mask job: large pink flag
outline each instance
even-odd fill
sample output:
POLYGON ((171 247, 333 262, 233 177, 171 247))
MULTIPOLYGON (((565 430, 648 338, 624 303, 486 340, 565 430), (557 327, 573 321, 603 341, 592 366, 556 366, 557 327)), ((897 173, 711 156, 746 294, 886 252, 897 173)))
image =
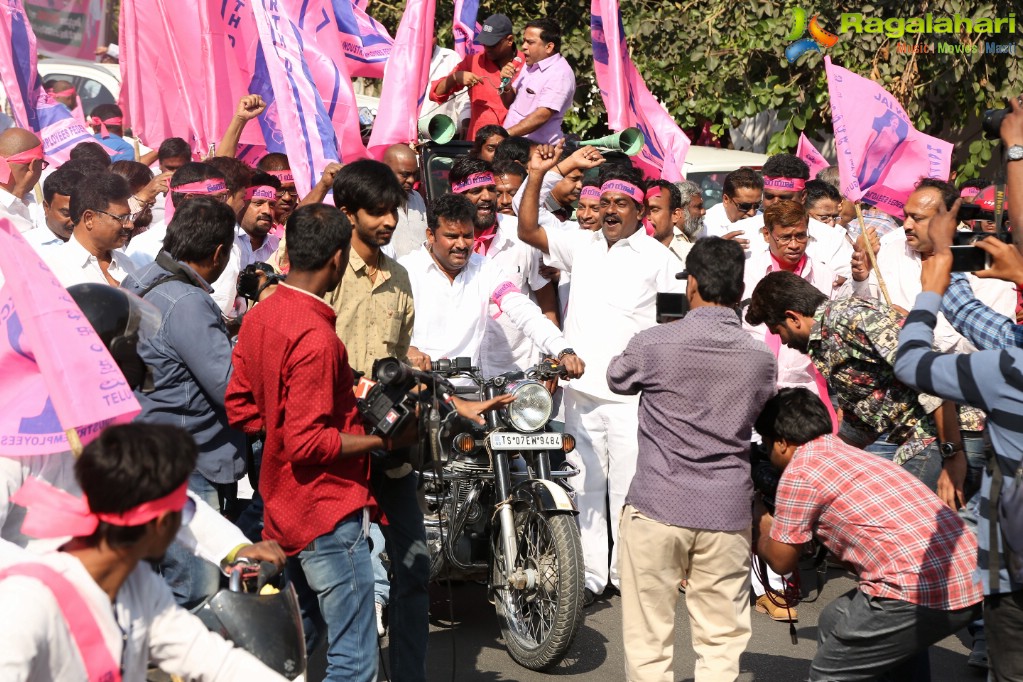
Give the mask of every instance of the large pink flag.
POLYGON ((863 201, 899 218, 903 217, 905 201, 921 177, 928 177, 947 180, 950 172, 952 144, 917 131, 903 108, 895 98, 878 84, 832 63, 829 57, 824 57, 831 105, 842 194, 851 201, 863 201))
POLYGON ((0 456, 23 456, 58 453, 71 449, 65 430, 75 429, 82 444, 89 442, 107 425, 129 421, 140 412, 140 406, 113 359, 78 307, 34 250, 8 219, 0 219, 0 270, 4 283, 0 291, 0 396, 0 456))
POLYGON ((392 144, 418 141, 418 119, 429 79, 429 72, 432 53, 436 0, 408 0, 396 34, 394 46, 387 64, 378 111, 368 146, 371 157, 380 158, 386 148, 392 144))
POLYGON ((623 31, 618 0, 591 0, 591 32, 596 78, 608 115, 608 124, 612 131, 620 131, 630 127, 638 127, 643 133, 647 142, 635 160, 648 174, 672 182, 684 180, 683 164, 691 142, 671 116, 650 92, 631 59, 623 31))
POLYGON ((823 169, 829 167, 829 163, 804 134, 801 131, 795 155, 809 166, 811 178, 815 177, 818 172, 823 169))
POLYGON ((475 39, 480 29, 480 25, 476 22, 479 6, 479 0, 454 0, 453 31, 455 51, 462 57, 482 52, 483 47, 475 43, 475 39))
POLYGON ((0 83, 5 91, 16 125, 23 128, 34 130, 39 129, 35 111, 40 84, 37 71, 36 38, 30 26, 24 9, 20 0, 6 0, 0 4, 0 83))
POLYGON ((333 22, 330 27, 338 32, 338 40, 348 63, 348 72, 356 77, 384 78, 385 64, 389 58, 394 41, 387 32, 385 27, 367 14, 365 10, 367 3, 350 0, 330 0, 333 11, 333 22))

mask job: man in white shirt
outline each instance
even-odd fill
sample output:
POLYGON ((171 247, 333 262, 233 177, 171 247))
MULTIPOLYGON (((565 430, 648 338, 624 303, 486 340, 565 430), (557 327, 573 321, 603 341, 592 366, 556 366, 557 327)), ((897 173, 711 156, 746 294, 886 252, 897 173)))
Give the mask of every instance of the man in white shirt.
POLYGON ((0 668, 8 678, 24 680, 111 679, 116 675, 127 682, 143 682, 151 661, 165 671, 191 679, 226 680, 243 679, 284 680, 255 658, 206 629, 199 620, 174 604, 169 589, 147 563, 162 556, 195 509, 187 496, 187 478, 196 460, 196 447, 186 432, 175 427, 156 425, 124 425, 109 428, 89 445, 75 463, 75 473, 87 502, 37 480, 19 490, 19 498, 29 509, 25 525, 39 537, 66 534, 66 526, 75 527, 75 536, 58 551, 36 556, 5 543, 0 551, 0 592, 4 612, 0 622, 0 636, 6 644, 0 652, 0 668))
MULTIPOLYGON (((782 200, 792 200, 804 205, 806 197, 805 184, 809 177, 809 169, 805 162, 790 154, 776 154, 766 161, 763 168, 763 206, 765 210, 771 205, 782 200)), ((837 289, 851 277, 851 262, 853 247, 842 230, 810 218, 808 225, 809 239, 806 250, 816 263, 825 265, 833 271, 836 277, 833 288, 837 289)), ((763 214, 740 220, 730 227, 731 233, 725 237, 738 239, 750 256, 768 251, 768 245, 760 236, 764 223, 763 214)))
POLYGON ((408 255, 399 262, 408 272, 416 305, 416 313, 411 346, 432 359, 468 357, 485 369, 488 364, 483 340, 487 327, 495 323, 492 310, 500 317, 506 317, 544 352, 560 358, 572 376, 581 376, 584 364, 570 348, 561 332, 515 284, 515 276, 506 272, 497 264, 471 251, 474 240, 473 223, 474 207, 462 193, 441 195, 433 204, 428 217, 427 244, 425 248, 408 255))
POLYGON ((131 193, 128 183, 123 177, 110 173, 102 173, 76 186, 72 192, 70 204, 71 217, 75 225, 73 233, 67 243, 48 250, 43 254, 44 260, 64 287, 82 283, 94 283, 118 286, 127 274, 136 272, 138 266, 122 249, 131 234, 131 212, 127 203, 131 193))
POLYGON ((683 263, 692 244, 675 225, 684 221, 685 212, 682 205, 682 194, 677 186, 667 181, 657 180, 648 183, 645 199, 648 223, 653 229, 653 238, 665 246, 683 263))
POLYGON ((567 458, 583 472, 574 480, 586 570, 586 603, 590 603, 610 584, 618 588, 617 539, 619 516, 635 470, 638 453, 638 397, 613 394, 607 383, 607 368, 612 358, 622 352, 633 335, 656 324, 656 296, 658 292, 683 292, 683 286, 674 276, 681 270, 677 257, 643 230, 644 204, 643 182, 639 172, 624 166, 603 169, 600 205, 601 228, 598 232, 548 230, 538 224, 539 191, 545 173, 556 164, 563 148, 559 146, 538 145, 531 154, 525 191, 519 214, 519 238, 547 254, 546 263, 571 273, 573 279, 565 323, 566 339, 586 358, 591 368, 581 380, 571 382, 565 392, 566 430, 577 437, 577 447, 567 458), (607 525, 609 516, 614 546, 609 567, 607 525))
POLYGON ((21 128, 10 128, 0 133, 0 216, 11 220, 20 232, 26 232, 34 227, 25 198, 40 179, 42 171, 47 164, 43 159, 43 147, 38 137, 29 131, 21 128))
POLYGON ((743 219, 752 217, 758 214, 763 200, 763 179, 758 172, 749 168, 741 168, 727 174, 723 182, 721 202, 706 210, 703 229, 697 237, 712 236, 723 237, 732 231, 731 225, 743 219))
POLYGON ((70 198, 74 189, 86 176, 71 168, 60 167, 47 177, 43 183, 43 201, 41 205, 35 204, 29 209, 38 208, 34 228, 22 234, 40 255, 47 249, 64 244, 70 239, 74 227, 70 212, 70 198))
MULTIPOLYGON (((497 199, 496 183, 490 164, 483 160, 463 157, 454 164, 449 174, 453 192, 464 195, 473 205, 475 212, 473 219, 474 237, 472 251, 501 268, 520 291, 532 297, 548 319, 557 324, 557 303, 554 285, 539 274, 540 256, 537 250, 519 241, 517 234, 517 218, 497 212, 497 199)), ((483 369, 488 374, 496 374, 529 367, 539 360, 537 350, 519 326, 501 312, 497 305, 492 305, 489 314, 497 322, 487 326, 483 343, 483 369)))
POLYGON ((426 204, 419 192, 415 190, 415 184, 420 181, 420 174, 417 154, 406 144, 395 144, 385 150, 382 160, 394 173, 406 194, 407 200, 405 206, 398 206, 398 217, 394 232, 390 242, 380 248, 386 255, 396 260, 420 248, 426 239, 426 204))

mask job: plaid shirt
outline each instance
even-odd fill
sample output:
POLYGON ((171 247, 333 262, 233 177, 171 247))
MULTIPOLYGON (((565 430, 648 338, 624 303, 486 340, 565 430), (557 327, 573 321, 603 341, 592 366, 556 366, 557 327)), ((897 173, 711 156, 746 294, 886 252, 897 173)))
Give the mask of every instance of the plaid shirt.
POLYGON ((1023 347, 1023 325, 1015 324, 1012 320, 989 307, 977 299, 966 277, 958 273, 953 273, 951 283, 943 298, 941 311, 956 331, 965 337, 980 350, 993 350, 1017 347, 1023 347))
POLYGON ((900 317, 895 310, 878 302, 853 297, 827 301, 816 310, 810 334, 808 353, 820 373, 826 377, 843 413, 842 433, 863 448, 884 434, 890 443, 899 444, 894 463, 902 464, 920 453, 935 439, 936 429, 931 412, 940 404, 941 400, 925 397, 927 408, 921 403, 921 394, 896 379, 894 367, 900 329, 900 317))
POLYGON ((840 560, 851 564, 858 576, 860 590, 870 596, 899 600, 934 609, 959 610, 983 600, 981 584, 973 579, 978 548, 974 535, 959 517, 914 476, 892 462, 849 446, 830 434, 799 447, 781 477, 776 496, 776 513, 769 537, 775 541, 801 545, 815 536, 840 560))

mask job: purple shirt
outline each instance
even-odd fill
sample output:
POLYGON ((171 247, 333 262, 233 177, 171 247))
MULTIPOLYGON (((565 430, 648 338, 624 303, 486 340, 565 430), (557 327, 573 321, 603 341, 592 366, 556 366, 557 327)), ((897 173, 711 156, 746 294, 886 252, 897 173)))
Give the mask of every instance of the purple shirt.
POLYGON ((734 310, 710 305, 692 310, 684 319, 636 333, 622 354, 612 359, 607 374, 609 387, 618 394, 641 394, 639 406, 639 450, 636 471, 625 501, 653 520, 677 527, 731 532, 750 528, 752 520, 749 451, 753 424, 766 401, 775 393, 775 358, 762 341, 756 340, 743 330, 734 310))
POLYGON ((524 136, 537 143, 553 143, 562 138, 561 124, 565 113, 572 104, 576 85, 574 73, 566 60, 558 53, 525 68, 521 70, 519 75, 513 86, 516 92, 515 98, 507 113, 504 123, 506 129, 510 128, 541 107, 553 110, 551 118, 536 130, 524 136))

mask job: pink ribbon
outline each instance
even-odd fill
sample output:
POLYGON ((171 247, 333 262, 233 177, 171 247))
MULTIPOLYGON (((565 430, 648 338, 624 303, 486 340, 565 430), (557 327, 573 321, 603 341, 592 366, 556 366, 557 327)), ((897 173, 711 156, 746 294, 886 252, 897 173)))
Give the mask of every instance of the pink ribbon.
POLYGON ((74 87, 73 87, 60 91, 55 91, 52 89, 47 90, 46 93, 54 97, 73 97, 76 95, 76 91, 74 87))
POLYGON ((486 171, 485 172, 475 173, 470 175, 463 180, 452 185, 452 192, 461 194, 477 188, 496 184, 494 176, 492 172, 486 171))
POLYGON ((593 186, 587 186, 582 188, 580 195, 580 200, 585 199, 599 201, 601 194, 600 188, 593 186))
POLYGON ((107 124, 121 126, 123 122, 122 117, 112 117, 105 119, 101 119, 95 116, 89 118, 89 123, 94 127, 99 127, 101 132, 101 137, 105 139, 110 137, 110 134, 107 128, 107 124))
POLYGON ((245 198, 246 201, 251 201, 254 199, 264 199, 274 201, 277 199, 277 190, 271 186, 264 185, 262 186, 251 187, 246 191, 245 198))
POLYGON ((217 194, 221 192, 227 192, 227 187, 225 181, 221 179, 209 179, 177 186, 171 186, 165 198, 165 214, 164 221, 165 225, 169 225, 174 215, 176 208, 171 196, 175 193, 198 195, 208 195, 217 194))
POLYGON ((646 194, 645 199, 648 200, 659 197, 661 195, 662 191, 661 187, 657 186, 653 186, 655 187, 650 188, 646 194))
POLYGON ((38 538, 51 538, 67 536, 85 537, 93 534, 101 521, 116 526, 137 526, 147 523, 166 512, 181 512, 187 503, 187 481, 170 493, 160 498, 143 503, 120 514, 104 513, 92 513, 85 495, 80 498, 31 476, 10 500, 26 508, 27 512, 21 528, 25 535, 38 538))
POLYGON ((601 196, 607 193, 613 192, 627 195, 636 202, 642 204, 644 200, 644 193, 640 188, 633 184, 622 180, 609 180, 604 182, 600 189, 601 196))
POLYGON ((805 181, 798 178, 778 177, 764 176, 764 189, 774 189, 782 191, 793 191, 798 192, 805 189, 805 181))
POLYGON ((485 256, 491 244, 496 236, 497 230, 496 225, 495 225, 475 235, 474 239, 473 248, 474 252, 485 256))
POLYGON ((44 152, 41 142, 39 145, 28 150, 5 157, 0 157, 0 183, 6 183, 10 181, 12 174, 12 170, 10 164, 16 163, 29 165, 36 160, 40 160, 44 158, 44 152))

